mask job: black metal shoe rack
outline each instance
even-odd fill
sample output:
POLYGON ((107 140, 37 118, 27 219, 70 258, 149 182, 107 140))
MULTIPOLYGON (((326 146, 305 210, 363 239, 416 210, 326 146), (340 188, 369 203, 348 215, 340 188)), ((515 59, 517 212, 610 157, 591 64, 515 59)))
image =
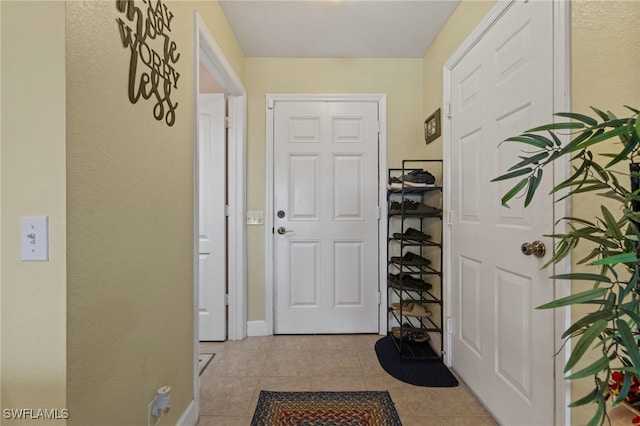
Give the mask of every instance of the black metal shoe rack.
POLYGON ((394 177, 398 178, 416 170, 426 170, 435 176, 435 186, 417 187, 409 186, 403 181, 399 189, 388 189, 387 196, 389 211, 387 223, 388 249, 389 260, 387 265, 388 279, 388 334, 394 341, 403 360, 441 359, 443 351, 443 325, 442 276, 443 254, 442 246, 443 228, 442 204, 443 186, 443 160, 402 160, 402 168, 389 169, 387 183, 394 177), (439 214, 415 214, 405 210, 405 200, 416 201, 440 209, 439 214), (405 303, 420 304, 433 313, 427 317, 407 315, 402 308, 405 303), (405 276, 420 279, 432 285, 429 290, 417 291, 402 284, 405 276), (404 261, 399 259, 408 252, 414 253, 431 261, 428 265, 409 265, 404 261), (412 239, 403 235, 410 228, 414 228, 430 236, 428 240, 412 239), (404 337, 405 333, 428 333, 430 339, 425 342, 417 342, 409 337, 404 337), (392 327, 401 327, 401 338, 393 337, 392 327), (391 212, 391 204, 395 201, 401 204, 400 211, 391 212), (392 303, 399 303, 400 309, 392 309, 392 303), (392 273, 400 280, 392 280, 392 273))

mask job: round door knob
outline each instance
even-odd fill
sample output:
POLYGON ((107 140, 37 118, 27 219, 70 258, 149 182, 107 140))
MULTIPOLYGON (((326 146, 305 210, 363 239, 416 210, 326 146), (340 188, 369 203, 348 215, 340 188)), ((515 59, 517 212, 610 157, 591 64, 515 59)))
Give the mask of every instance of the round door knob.
POLYGON ((533 255, 539 258, 543 258, 546 252, 546 248, 543 242, 539 241, 535 241, 532 243, 523 243, 521 246, 521 250, 523 254, 527 255, 533 255))

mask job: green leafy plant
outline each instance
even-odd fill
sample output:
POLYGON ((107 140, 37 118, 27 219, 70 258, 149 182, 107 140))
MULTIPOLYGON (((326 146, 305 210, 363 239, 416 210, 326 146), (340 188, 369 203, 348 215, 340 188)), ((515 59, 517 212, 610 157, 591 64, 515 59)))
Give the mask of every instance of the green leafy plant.
POLYGON ((640 234, 640 165, 635 161, 640 154, 640 129, 639 110, 628 107, 630 115, 619 119, 612 113, 593 108, 594 116, 574 113, 559 113, 555 115, 570 120, 545 125, 531 129, 520 135, 508 138, 502 143, 519 143, 527 146, 516 165, 492 181, 517 179, 517 183, 502 197, 502 204, 506 206, 515 197, 524 197, 524 207, 529 205, 539 187, 546 166, 563 157, 570 156, 572 167, 571 176, 554 187, 551 193, 557 196, 556 202, 578 194, 590 193, 608 201, 600 206, 600 214, 593 218, 574 215, 560 219, 566 223, 566 233, 549 235, 555 240, 555 251, 545 267, 560 262, 582 241, 588 242, 593 249, 577 263, 594 267, 593 273, 572 273, 552 276, 551 278, 583 282, 586 289, 538 307, 544 309, 581 305, 590 308, 589 313, 576 320, 561 336, 565 341, 572 340, 572 346, 565 370, 567 380, 593 377, 593 391, 571 403, 570 408, 597 402, 590 425, 603 424, 607 418, 605 401, 609 398, 612 373, 618 377, 622 374, 622 386, 614 397, 613 406, 631 399, 630 391, 634 378, 640 378, 639 324, 640 234), (594 350, 600 351, 597 360, 578 370, 573 371, 586 352, 594 350), (604 144, 608 152, 600 155, 594 151, 595 146, 604 144), (611 206, 617 204, 618 208, 611 210, 604 205, 611 206), (562 139, 569 139, 569 143, 563 144, 562 139))

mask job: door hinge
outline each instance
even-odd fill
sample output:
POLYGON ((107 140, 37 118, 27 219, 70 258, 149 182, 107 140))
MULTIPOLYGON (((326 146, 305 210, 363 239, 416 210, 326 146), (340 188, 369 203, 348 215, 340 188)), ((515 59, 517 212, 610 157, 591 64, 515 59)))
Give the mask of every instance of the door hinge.
POLYGON ((451 104, 450 102, 446 102, 445 105, 445 114, 447 118, 451 118, 451 104))
POLYGON ((446 221, 447 225, 450 226, 452 225, 452 221, 453 211, 451 210, 447 210, 446 221))
POLYGON ((230 296, 229 294, 225 294, 225 306, 229 306, 230 304, 230 296))
POLYGON ((224 121, 225 128, 229 129, 231 124, 231 121, 230 117, 226 117, 225 116, 224 121))
POLYGON ((378 305, 381 305, 381 292, 378 292, 377 299, 378 305))
POLYGON ((376 218, 379 220, 381 217, 381 209, 379 205, 376 209, 376 218))
POLYGON ((451 335, 452 333, 452 317, 447 317, 447 323, 446 321, 447 329, 447 334, 451 335))
POLYGON ((381 124, 379 120, 377 122, 377 133, 380 134, 381 130, 381 124))
POLYGON ((231 206, 229 205, 225 205, 224 210, 225 216, 228 217, 231 215, 231 206))
POLYGON ((267 108, 270 109, 274 109, 275 105, 275 101, 273 99, 269 99, 268 101, 267 108))

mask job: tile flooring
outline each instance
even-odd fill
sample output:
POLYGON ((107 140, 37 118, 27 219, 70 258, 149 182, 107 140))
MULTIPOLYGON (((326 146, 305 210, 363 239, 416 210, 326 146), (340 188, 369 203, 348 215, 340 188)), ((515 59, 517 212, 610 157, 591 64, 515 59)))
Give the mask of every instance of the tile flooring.
POLYGON ((285 391, 335 391, 388 390, 395 404, 403 426, 434 425, 496 425, 495 421, 463 385, 453 388, 428 388, 409 385, 391 377, 380 366, 373 346, 380 336, 376 335, 326 335, 306 336, 284 336, 250 337, 241 341, 213 342, 201 343, 201 352, 215 352, 215 356, 200 378, 200 426, 250 426, 260 390, 285 391))

